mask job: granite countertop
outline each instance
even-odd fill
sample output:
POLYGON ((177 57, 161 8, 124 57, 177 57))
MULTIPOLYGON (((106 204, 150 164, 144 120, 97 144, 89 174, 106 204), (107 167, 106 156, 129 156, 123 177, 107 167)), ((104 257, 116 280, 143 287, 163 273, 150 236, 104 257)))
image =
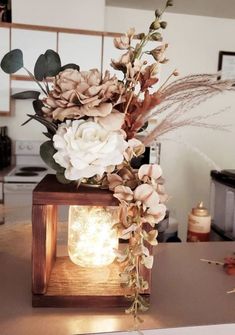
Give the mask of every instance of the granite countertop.
MULTIPOLYGON (((235 277, 226 275, 221 266, 211 265, 200 261, 200 258, 213 259, 221 261, 228 255, 232 254, 235 250, 235 242, 203 242, 201 243, 165 243, 159 244, 156 250, 156 257, 153 270, 151 305, 149 311, 142 315, 144 321, 141 325, 142 329, 154 329, 219 324, 228 324, 235 323, 235 294, 225 293, 235 287, 235 277)), ((7 224, 0 226, 0 295, 1 299, 0 316, 0 334, 9 335, 15 334, 22 335, 27 333, 35 335, 48 334, 67 335, 99 332, 124 331, 133 329, 133 321, 132 317, 124 313, 123 308, 101 309, 95 307, 91 309, 73 308, 31 308, 31 223, 23 223, 7 224)))

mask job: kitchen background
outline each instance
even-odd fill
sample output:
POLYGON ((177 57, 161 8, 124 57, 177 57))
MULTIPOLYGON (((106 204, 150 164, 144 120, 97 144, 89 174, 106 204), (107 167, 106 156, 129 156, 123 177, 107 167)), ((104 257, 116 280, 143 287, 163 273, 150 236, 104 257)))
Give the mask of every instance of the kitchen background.
MULTIPOLYGON (((214 131, 206 129, 185 128, 168 135, 161 139, 162 146, 161 153, 161 163, 166 181, 167 191, 171 198, 168 204, 171 214, 179 223, 179 235, 183 240, 186 235, 188 211, 202 199, 209 208, 210 170, 216 168, 234 168, 235 156, 234 144, 235 126, 235 98, 233 93, 221 94, 196 108, 192 113, 204 113, 226 109, 221 115, 211 120, 218 124, 230 124, 229 132, 214 131)), ((219 50, 235 52, 235 40, 233 36, 235 29, 235 19, 166 12, 163 19, 168 22, 168 26, 164 33, 164 41, 170 44, 166 55, 170 60, 161 70, 161 81, 165 80, 171 71, 177 68, 181 76, 194 73, 213 73, 217 71, 219 50)), ((58 27, 111 32, 124 32, 130 27, 135 27, 137 32, 143 32, 147 30, 154 14, 153 10, 118 7, 106 4, 104 0, 69 0, 65 2, 53 0, 36 1, 32 0, 12 0, 12 22, 16 23, 54 27, 58 27)), ((63 63, 72 61, 78 63, 82 70, 101 66, 101 57, 103 57, 103 69, 107 68, 111 58, 117 58, 116 50, 112 47, 112 37, 106 36, 102 46, 102 38, 98 35, 78 35, 74 34, 50 32, 13 28, 1 25, 0 30, 0 59, 9 50, 11 41, 11 48, 21 48, 25 54, 25 64, 29 67, 34 63, 39 54, 50 48, 55 49, 58 37, 59 45, 59 50, 63 63)), ((11 116, 0 116, 0 126, 7 126, 10 138, 14 140, 46 140, 42 133, 45 129, 37 123, 33 121, 21 128, 21 124, 27 119, 26 113, 32 113, 31 101, 15 100, 11 102, 11 116)), ((13 93, 23 88, 35 88, 34 84, 29 81, 11 80, 11 88, 13 93)), ((5 86, 0 88, 2 104, 7 106, 8 100, 3 91, 7 92, 9 83, 1 70, 0 79, 5 78, 5 86)), ((155 1, 157 7, 165 1, 155 1)), ((175 0, 173 8, 177 8, 177 0, 175 0)), ((213 7, 211 7, 211 15, 213 15, 213 7)), ((210 10, 206 7, 209 16, 210 10)), ((21 75, 26 74, 19 71, 21 75)))

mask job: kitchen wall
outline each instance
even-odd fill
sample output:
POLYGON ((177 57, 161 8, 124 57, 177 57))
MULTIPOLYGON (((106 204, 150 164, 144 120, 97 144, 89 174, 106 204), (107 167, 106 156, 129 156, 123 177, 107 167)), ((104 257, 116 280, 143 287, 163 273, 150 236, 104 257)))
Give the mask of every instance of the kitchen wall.
MULTIPOLYGON (((162 138, 162 151, 161 162, 166 180, 166 186, 170 199, 168 205, 172 214, 178 220, 180 237, 185 238, 187 223, 187 213, 198 201, 203 200, 208 207, 209 203, 210 170, 214 168, 234 168, 235 160, 234 142, 235 124, 235 102, 234 95, 228 93, 219 95, 196 108, 192 113, 204 113, 223 110, 227 107, 230 108, 212 120, 218 125, 225 124, 230 124, 230 131, 224 132, 200 128, 196 129, 191 128, 181 129, 162 138)), ((172 70, 177 68, 182 76, 193 73, 213 73, 217 71, 218 55, 219 50, 235 51, 235 41, 231 33, 235 30, 235 20, 176 14, 166 14, 165 18, 168 22, 168 26, 164 34, 165 41, 169 43, 169 49, 167 53, 170 62, 164 66, 161 72, 162 82, 172 70)), ((124 32, 131 26, 135 26, 138 32, 146 31, 153 17, 153 13, 148 11, 110 7, 106 7, 105 14, 105 31, 124 32)), ((22 128, 20 124, 26 119, 26 113, 31 112, 32 108, 29 101, 15 101, 15 116, 8 118, 0 117, 0 123, 9 126, 10 136, 14 139, 43 139, 42 131, 44 127, 33 121, 22 128)))

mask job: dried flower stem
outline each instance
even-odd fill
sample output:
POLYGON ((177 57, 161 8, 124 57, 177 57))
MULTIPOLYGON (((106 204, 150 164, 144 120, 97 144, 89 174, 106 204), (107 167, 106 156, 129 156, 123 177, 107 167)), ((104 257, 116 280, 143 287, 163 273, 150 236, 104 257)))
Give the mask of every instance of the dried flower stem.
POLYGON ((227 294, 235 293, 235 288, 229 291, 227 291, 227 294))

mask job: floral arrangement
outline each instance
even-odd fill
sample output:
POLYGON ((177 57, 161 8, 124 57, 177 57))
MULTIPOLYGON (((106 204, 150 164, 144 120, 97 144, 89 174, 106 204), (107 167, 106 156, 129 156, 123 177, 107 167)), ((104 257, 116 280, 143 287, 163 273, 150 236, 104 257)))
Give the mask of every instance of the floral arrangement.
POLYGON ((161 30, 166 28, 167 24, 162 18, 163 11, 174 3, 168 0, 163 10, 156 10, 154 19, 147 33, 135 34, 135 29, 130 29, 126 34, 114 39, 114 46, 124 52, 119 60, 112 60, 111 66, 122 73, 123 79, 119 80, 107 71, 102 75, 96 68, 83 72, 77 64, 67 64, 62 66, 59 55, 52 50, 48 50, 37 58, 33 74, 24 67, 22 51, 18 49, 10 51, 1 61, 1 68, 6 72, 11 74, 23 67, 36 82, 43 93, 32 91, 18 93, 14 97, 20 99, 33 99, 34 112, 25 123, 33 119, 43 124, 47 130, 44 134, 49 139, 41 145, 40 153, 45 162, 55 170, 58 180, 63 183, 75 182, 79 184, 84 182, 109 188, 120 202, 119 220, 117 227, 120 237, 129 240, 126 249, 117 251, 117 258, 122 264, 121 282, 131 289, 132 304, 127 311, 137 317, 137 312, 147 310, 148 304, 141 295, 148 287, 148 282, 140 275, 139 263, 149 269, 153 267, 153 258, 146 245, 155 246, 157 242, 157 230, 154 226, 165 217, 167 196, 164 189, 161 166, 154 164, 146 164, 135 170, 131 165, 132 158, 141 155, 147 145, 160 136, 176 128, 190 125, 218 128, 217 125, 206 123, 204 119, 210 115, 190 117, 187 112, 194 107, 208 98, 224 90, 234 90, 234 81, 217 81, 217 75, 192 75, 169 82, 174 77, 179 75, 175 69, 167 80, 152 93, 151 89, 158 81, 159 67, 168 62, 164 54, 168 45, 162 42, 161 30), (158 121, 142 140, 138 137, 140 131, 146 128, 153 118, 158 121), (143 59, 146 54, 153 56, 151 65, 143 59), (148 49, 148 41, 156 41, 156 48, 148 49))

